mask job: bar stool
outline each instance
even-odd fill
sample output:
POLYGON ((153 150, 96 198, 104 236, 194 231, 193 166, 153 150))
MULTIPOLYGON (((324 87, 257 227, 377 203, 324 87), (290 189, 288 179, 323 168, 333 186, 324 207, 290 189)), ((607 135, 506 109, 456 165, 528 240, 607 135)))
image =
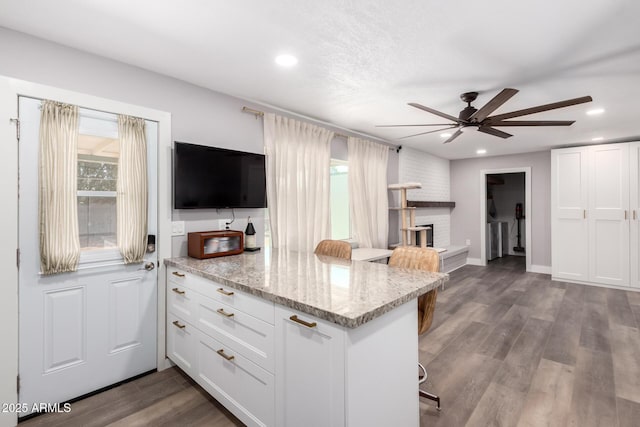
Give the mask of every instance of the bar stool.
MULTIPOLYGON (((439 272, 439 257, 438 252, 432 249, 406 246, 402 246, 397 248, 393 251, 388 264, 391 267, 397 267, 411 269, 416 269, 434 272, 439 272)), ((437 292, 436 288, 419 297, 418 302, 418 336, 428 331, 432 323, 436 302, 437 292)), ((419 396, 432 400, 436 402, 436 408, 440 411, 440 397, 420 389, 419 390, 419 396)), ((419 363, 419 368, 425 373, 419 376, 419 385, 425 382, 427 378, 427 372, 423 365, 419 363)))

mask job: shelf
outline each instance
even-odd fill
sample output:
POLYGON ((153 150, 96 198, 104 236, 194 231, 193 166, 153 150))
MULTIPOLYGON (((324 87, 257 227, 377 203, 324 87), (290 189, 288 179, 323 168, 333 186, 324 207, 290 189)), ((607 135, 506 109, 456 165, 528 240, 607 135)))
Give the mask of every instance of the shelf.
POLYGON ((415 207, 404 207, 406 208, 400 207, 389 207, 389 210, 396 210, 400 211, 407 210, 414 210, 417 208, 415 207))
POLYGON ((407 203, 409 207, 426 208, 444 207, 455 208, 455 202, 449 201, 412 201, 408 200, 407 203))
POLYGON ((388 189, 392 190, 413 189, 417 189, 421 188, 421 183, 413 182, 410 182, 406 183, 392 184, 388 185, 388 189))
POLYGON ((432 229, 432 227, 430 226, 412 226, 414 227, 401 228, 401 231, 419 231, 432 229))

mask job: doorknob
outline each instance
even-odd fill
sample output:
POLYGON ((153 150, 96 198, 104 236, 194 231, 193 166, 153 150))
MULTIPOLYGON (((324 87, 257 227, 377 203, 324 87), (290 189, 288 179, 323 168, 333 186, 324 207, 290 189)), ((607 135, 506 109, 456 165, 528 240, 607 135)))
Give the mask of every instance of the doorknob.
POLYGON ((155 267, 155 263, 153 262, 148 262, 144 265, 144 269, 148 271, 150 271, 154 269, 155 267))

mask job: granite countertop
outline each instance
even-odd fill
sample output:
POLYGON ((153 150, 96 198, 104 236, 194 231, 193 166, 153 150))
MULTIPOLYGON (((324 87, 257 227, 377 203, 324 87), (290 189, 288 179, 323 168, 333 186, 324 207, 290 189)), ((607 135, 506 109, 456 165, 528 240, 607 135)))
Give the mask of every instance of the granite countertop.
POLYGON ((346 261, 341 259, 305 253, 273 249, 251 253, 200 260, 187 257, 164 259, 165 265, 172 266, 213 281, 346 327, 355 328, 439 286, 448 280, 448 274, 391 267, 383 264, 360 261, 346 261))

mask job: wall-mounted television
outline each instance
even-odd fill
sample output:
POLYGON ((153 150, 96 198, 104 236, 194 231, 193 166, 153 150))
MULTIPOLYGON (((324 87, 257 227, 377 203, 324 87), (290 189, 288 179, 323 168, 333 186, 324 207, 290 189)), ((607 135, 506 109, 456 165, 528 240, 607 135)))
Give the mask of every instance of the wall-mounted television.
POLYGON ((236 208, 266 208, 266 190, 265 159, 264 155, 180 142, 176 141, 173 154, 173 175, 174 205, 175 209, 236 208))

